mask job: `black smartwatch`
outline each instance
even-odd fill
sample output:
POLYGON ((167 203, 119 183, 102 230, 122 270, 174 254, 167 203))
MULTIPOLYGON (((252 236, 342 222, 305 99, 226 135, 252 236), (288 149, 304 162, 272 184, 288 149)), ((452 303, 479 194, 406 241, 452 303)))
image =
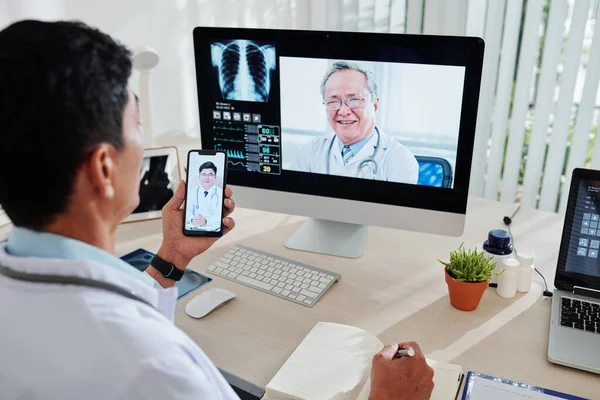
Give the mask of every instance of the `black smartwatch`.
POLYGON ((179 281, 182 277, 185 271, 180 270, 173 264, 164 260, 157 255, 156 254, 150 263, 151 267, 152 266, 158 270, 164 277, 175 281, 179 281))

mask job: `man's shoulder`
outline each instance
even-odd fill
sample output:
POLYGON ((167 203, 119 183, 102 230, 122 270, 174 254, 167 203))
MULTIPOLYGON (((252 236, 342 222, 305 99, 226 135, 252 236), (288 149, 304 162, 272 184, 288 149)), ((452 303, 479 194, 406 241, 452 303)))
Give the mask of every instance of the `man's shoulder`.
POLYGON ((395 155, 401 155, 410 159, 416 160, 413 153, 404 145, 394 138, 390 136, 388 136, 389 139, 386 150, 389 155, 397 156, 395 155))
POLYGON ((310 140, 307 144, 302 147, 305 149, 310 150, 312 151, 316 149, 321 148, 327 144, 328 146, 332 139, 320 136, 319 137, 315 137, 310 140))
POLYGON ((321 136, 312 138, 307 142, 300 147, 299 154, 300 158, 307 160, 312 160, 318 151, 323 151, 323 149, 327 149, 331 141, 332 140, 321 136))

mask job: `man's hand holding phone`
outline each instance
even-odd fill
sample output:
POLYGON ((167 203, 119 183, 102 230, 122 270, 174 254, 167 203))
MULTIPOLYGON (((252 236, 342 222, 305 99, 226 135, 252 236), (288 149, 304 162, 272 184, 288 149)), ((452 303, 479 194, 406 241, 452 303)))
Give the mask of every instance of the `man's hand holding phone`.
MULTIPOLYGON (((186 268, 191 260, 196 256, 202 253, 212 246, 218 239, 218 237, 196 237, 183 235, 183 219, 185 211, 182 207, 184 203, 185 195, 185 182, 181 181, 178 186, 173 197, 162 209, 162 226, 163 240, 157 255, 163 259, 174 264, 177 268, 182 270, 186 268)), ((223 234, 226 234, 235 227, 235 220, 229 216, 235 210, 235 205, 231 188, 226 188, 225 192, 223 225, 224 229, 223 234)), ((164 278, 157 270, 154 275, 151 266, 146 270, 150 274, 164 287, 170 287, 174 285, 175 281, 164 278)))

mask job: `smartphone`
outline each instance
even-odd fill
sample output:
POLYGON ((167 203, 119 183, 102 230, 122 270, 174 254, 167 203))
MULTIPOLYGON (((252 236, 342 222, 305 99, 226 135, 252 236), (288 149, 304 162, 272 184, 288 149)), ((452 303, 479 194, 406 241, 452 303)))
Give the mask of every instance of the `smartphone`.
POLYGON ((227 154, 222 151, 200 150, 192 150, 188 153, 187 162, 187 171, 185 205, 183 228, 183 234, 189 236, 219 237, 223 235, 223 219, 226 178, 227 154))

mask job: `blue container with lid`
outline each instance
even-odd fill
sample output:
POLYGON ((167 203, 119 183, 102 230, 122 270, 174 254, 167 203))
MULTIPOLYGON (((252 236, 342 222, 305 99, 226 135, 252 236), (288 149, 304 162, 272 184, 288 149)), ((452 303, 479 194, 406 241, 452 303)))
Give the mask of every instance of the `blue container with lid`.
MULTIPOLYGON (((511 258, 514 250, 513 248, 511 235, 508 231, 500 229, 494 229, 489 232, 487 240, 483 244, 483 248, 487 256, 493 256, 492 262, 496 262, 496 268, 493 272, 498 272, 502 271, 502 263, 504 259, 511 258)), ((490 286, 495 287, 497 286, 498 278, 496 275, 492 275, 490 286)))
POLYGON ((510 233, 504 230, 500 229, 496 229, 490 231, 488 235, 488 240, 485 241, 483 245, 483 249, 487 252, 493 255, 507 255, 513 253, 513 246, 511 242, 511 237, 510 233))

